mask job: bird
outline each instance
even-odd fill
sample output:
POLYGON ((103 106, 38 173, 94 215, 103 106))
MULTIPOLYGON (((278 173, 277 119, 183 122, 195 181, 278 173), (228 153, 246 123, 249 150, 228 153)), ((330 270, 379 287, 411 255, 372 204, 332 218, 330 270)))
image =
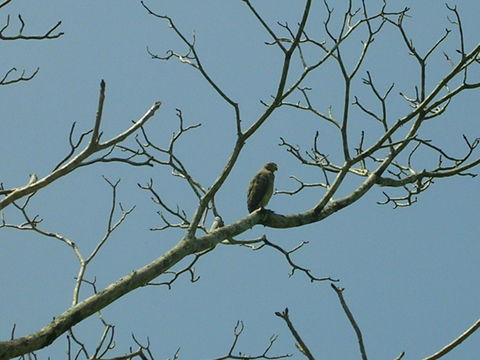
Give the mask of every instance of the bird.
POLYGON ((247 198, 247 203, 248 211, 251 213, 257 209, 261 208, 262 209, 267 205, 273 193, 274 187, 274 172, 279 169, 276 163, 270 162, 264 165, 253 178, 250 183, 248 187, 247 198))
POLYGON ((35 173, 31 173, 30 175, 29 173, 29 180, 28 185, 30 185, 38 181, 38 178, 36 174, 35 173))

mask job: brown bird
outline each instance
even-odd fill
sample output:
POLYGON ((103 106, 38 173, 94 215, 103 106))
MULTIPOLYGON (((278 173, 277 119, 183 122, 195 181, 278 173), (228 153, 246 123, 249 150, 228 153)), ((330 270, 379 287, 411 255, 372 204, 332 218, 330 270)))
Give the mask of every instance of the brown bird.
POLYGON ((276 164, 272 162, 268 162, 270 163, 265 164, 261 170, 257 173, 251 181, 248 188, 247 199, 247 203, 248 209, 250 213, 254 211, 259 208, 264 208, 268 203, 273 193, 274 187, 274 172, 279 169, 276 164))

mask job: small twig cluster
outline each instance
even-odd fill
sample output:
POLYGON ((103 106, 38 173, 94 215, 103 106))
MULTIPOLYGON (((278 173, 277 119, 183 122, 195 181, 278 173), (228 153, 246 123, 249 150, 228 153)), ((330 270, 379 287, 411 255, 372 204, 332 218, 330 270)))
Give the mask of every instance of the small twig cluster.
MULTIPOLYGON (((188 186, 193 193, 195 197, 199 200, 206 194, 207 190, 199 181, 195 179, 177 154, 175 154, 175 146, 179 139, 188 132, 201 126, 200 123, 193 125, 185 126, 182 112, 180 109, 176 109, 179 126, 178 131, 173 133, 170 141, 167 147, 163 148, 157 145, 147 134, 143 127, 141 130, 142 140, 137 139, 137 143, 140 147, 143 153, 148 155, 149 160, 152 164, 169 167, 172 175, 185 180, 188 186)), ((152 179, 145 185, 137 184, 140 188, 149 192, 152 196, 152 201, 159 206, 162 210, 158 212, 164 224, 161 226, 150 229, 153 230, 163 230, 171 228, 189 228, 191 224, 191 220, 187 215, 185 211, 181 209, 179 204, 176 204, 175 208, 167 204, 162 198, 160 193, 155 190, 153 179, 152 179), (175 224, 165 216, 167 214, 180 221, 175 224)), ((206 232, 205 222, 209 211, 215 206, 212 200, 212 205, 208 208, 202 221, 197 227, 206 232)))
POLYGON ((40 225, 43 220, 37 215, 32 217, 28 215, 27 208, 31 200, 35 194, 30 194, 21 205, 14 202, 13 205, 20 213, 25 220, 22 224, 12 224, 7 222, 3 213, 0 225, 0 228, 11 228, 24 231, 31 231, 46 237, 55 239, 65 244, 71 248, 80 265, 76 279, 72 299, 72 306, 78 304, 81 285, 86 281, 84 278, 87 267, 94 259, 115 230, 117 230, 120 226, 133 211, 136 208, 133 206, 128 209, 124 209, 121 203, 117 202, 117 187, 120 181, 114 183, 109 180, 104 178, 112 190, 112 202, 107 221, 107 228, 105 233, 99 241, 97 245, 88 256, 84 256, 76 242, 64 235, 43 229, 40 225), (118 219, 114 222, 114 216, 119 209, 121 214, 118 219))
MULTIPOLYGON (((20 26, 16 35, 6 35, 5 33, 10 26, 10 15, 8 15, 4 26, 0 28, 0 40, 10 41, 23 40, 47 40, 56 39, 64 35, 64 33, 57 30, 63 22, 60 21, 43 34, 39 35, 25 35, 24 32, 26 24, 22 16, 18 14, 18 19, 20 26)), ((40 69, 38 67, 28 75, 26 70, 21 70, 19 75, 16 67, 13 67, 8 70, 0 81, 0 86, 10 85, 16 83, 28 81, 34 78, 38 73, 40 69)), ((12 0, 5 0, 0 5, 0 9, 9 4, 12 0)))
POLYGON ((277 340, 279 336, 273 335, 270 337, 269 342, 265 348, 262 352, 256 355, 249 355, 236 349, 240 337, 244 330, 244 325, 242 321, 237 321, 233 331, 234 339, 227 354, 223 356, 212 359, 213 360, 223 360, 232 359, 245 360, 268 359, 272 360, 275 359, 282 359, 287 358, 292 356, 291 354, 277 355, 270 355, 269 353, 274 344, 277 340))
MULTIPOLYGON (((336 187, 344 178, 347 173, 366 178, 375 175, 375 183, 383 187, 399 187, 404 189, 405 195, 393 197, 384 191, 386 200, 377 203, 382 204, 392 203, 396 207, 406 207, 416 202, 418 195, 430 187, 434 179, 457 175, 464 176, 477 176, 469 170, 480 164, 480 159, 476 153, 479 142, 478 138, 471 140, 464 135, 463 139, 466 145, 466 153, 460 157, 453 156, 430 140, 419 137, 419 129, 426 122, 443 115, 455 95, 463 91, 480 87, 480 83, 469 82, 468 71, 472 64, 479 62, 480 45, 468 52, 465 47, 464 34, 459 13, 456 7, 447 7, 455 19, 448 19, 459 33, 459 49, 460 59, 455 63, 450 56, 444 53, 445 57, 452 65, 452 69, 430 92, 426 84, 427 66, 431 57, 448 38, 452 31, 448 30, 422 55, 409 37, 404 22, 410 9, 406 8, 399 12, 386 12, 386 2, 378 13, 372 16, 368 14, 363 0, 361 8, 354 10, 350 0, 340 31, 340 35, 334 36, 330 26, 333 11, 325 1, 325 5, 328 15, 323 27, 334 45, 329 48, 326 42, 315 43, 305 34, 299 45, 312 44, 319 47, 326 53, 331 55, 337 63, 344 80, 344 94, 343 113, 340 120, 333 115, 331 105, 326 113, 317 109, 309 95, 311 88, 297 85, 296 90, 301 94, 302 100, 295 103, 283 101, 281 105, 309 112, 318 117, 338 130, 342 145, 343 163, 336 163, 330 159, 335 157, 319 150, 319 131, 315 134, 312 147, 309 151, 304 152, 297 146, 282 138, 280 144, 302 164, 321 168, 324 177, 323 182, 307 182, 291 176, 298 186, 295 190, 278 190, 278 194, 295 195, 306 188, 321 187, 326 190, 325 201, 335 192, 336 187), (351 85, 365 59, 365 54, 380 30, 387 24, 398 30, 400 37, 408 52, 417 62, 420 74, 419 85, 414 86, 415 95, 411 97, 400 91, 400 95, 413 111, 393 122, 388 111, 389 98, 396 84, 392 83, 383 93, 376 84, 371 71, 366 71, 366 76, 362 80, 378 102, 379 111, 364 104, 358 95, 351 95, 351 85), (351 154, 348 132, 348 123, 352 109, 352 105, 380 126, 383 133, 373 144, 366 146, 365 131, 361 132, 359 143, 354 149, 355 155, 351 154), (368 31, 368 36, 352 70, 348 70, 342 55, 341 43, 359 24, 365 24, 368 31), (438 156, 437 165, 428 170, 417 170, 413 160, 420 153, 432 152, 438 156), (403 136, 400 131, 401 127, 411 123, 411 129, 403 136), (404 160, 400 160, 399 155, 403 152, 407 153, 404 160), (356 22, 352 21, 358 16, 363 17, 356 22), (329 178, 330 173, 335 176, 335 181, 329 178)), ((304 56, 300 53, 300 62, 305 64, 304 56)), ((288 25, 282 25, 286 30, 290 33, 288 25)), ((287 39, 276 39, 284 43, 287 39)))
MULTIPOLYGON (((33 182, 29 181, 28 185, 10 189, 2 190, 1 194, 7 195, 4 199, 0 200, 0 210, 22 197, 27 196, 43 188, 62 177, 81 167, 97 163, 119 162, 134 166, 151 165, 149 158, 148 160, 137 162, 132 159, 145 154, 140 151, 129 151, 127 156, 123 157, 110 157, 113 151, 118 148, 120 143, 130 137, 133 133, 139 129, 153 116, 160 106, 160 102, 154 103, 147 113, 134 123, 127 130, 108 140, 103 142, 101 140, 102 133, 101 128, 106 86, 103 80, 101 82, 99 100, 95 123, 92 129, 80 135, 78 141, 73 141, 73 135, 75 124, 73 124, 70 131, 69 142, 71 148, 69 152, 54 168, 48 175, 33 182), (82 150, 78 152, 79 147, 89 135, 90 138, 82 150), (106 152, 96 158, 92 158, 95 154, 106 152)), ((125 151, 126 147, 120 148, 125 151)))
POLYGON ((25 23, 21 15, 19 13, 18 18, 20 23, 20 27, 17 35, 9 36, 4 33, 10 25, 10 15, 7 15, 6 23, 0 30, 0 40, 36 40, 55 39, 60 37, 65 34, 62 32, 55 32, 60 26, 63 23, 60 21, 48 30, 48 31, 41 35, 24 35, 23 31, 25 28, 25 23))

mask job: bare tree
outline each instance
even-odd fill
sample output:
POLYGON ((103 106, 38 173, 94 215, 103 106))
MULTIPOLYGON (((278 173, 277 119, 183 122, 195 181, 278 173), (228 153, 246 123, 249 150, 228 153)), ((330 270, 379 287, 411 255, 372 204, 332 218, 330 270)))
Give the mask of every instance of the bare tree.
MULTIPOLYGON (((477 149, 480 139, 463 136, 464 154, 455 156, 423 135, 425 124, 445 116, 448 106, 466 92, 479 89, 478 68, 480 60, 480 44, 467 48, 459 10, 447 5, 451 27, 425 51, 418 50, 405 25, 410 9, 394 9, 385 1, 372 11, 363 0, 358 3, 350 0, 340 18, 328 2, 324 1, 323 41, 310 35, 309 25, 319 26, 318 15, 312 16, 312 0, 306 0, 297 26, 281 23, 272 27, 250 0, 242 1, 270 38, 266 45, 280 52, 282 64, 275 92, 269 101, 262 101, 265 110, 250 125, 243 122, 241 104, 231 97, 206 69, 194 37, 187 36, 171 17, 158 13, 153 7, 141 2, 147 14, 167 24, 187 50, 182 53, 172 49, 162 56, 148 47, 148 53, 153 59, 164 61, 177 60, 194 68, 232 110, 237 138, 232 148, 224 150, 229 155, 222 170, 211 184, 202 184, 187 167, 178 152, 179 139, 201 125, 186 125, 181 110, 177 111, 178 129, 167 145, 161 145, 144 125, 155 116, 162 103, 156 102, 122 132, 106 140, 102 138, 102 118, 106 93, 105 81, 101 81, 96 116, 90 129, 77 136, 75 123, 71 126, 68 151, 46 176, 39 178, 33 174, 26 184, 1 189, 0 209, 15 208, 23 218, 22 223, 11 223, 3 217, 0 227, 34 232, 42 236, 56 239, 70 247, 78 261, 78 273, 73 288, 71 306, 44 327, 25 337, 15 337, 15 327, 10 340, 0 342, 0 359, 26 356, 49 345, 62 335, 67 335, 69 358, 105 359, 114 345, 114 326, 103 319, 101 311, 128 293, 146 286, 164 285, 170 287, 182 274, 188 274, 192 282, 197 281, 194 266, 200 258, 220 245, 249 247, 254 250, 270 248, 281 254, 294 272, 303 272, 311 281, 330 282, 357 337, 362 359, 368 359, 360 328, 343 298, 343 289, 335 285, 336 278, 317 276, 293 260, 291 254, 304 246, 304 241, 289 251, 263 237, 251 240, 236 239, 257 224, 272 228, 292 228, 318 222, 358 201, 375 186, 384 188, 385 200, 381 203, 401 207, 409 206, 437 179, 475 175, 472 171, 480 162, 477 149), (111 189, 112 200, 105 233, 94 250, 87 255, 67 236, 43 228, 39 217, 30 215, 28 205, 37 193, 80 168, 110 162, 121 163, 131 167, 154 166, 166 169, 186 183, 196 201, 194 214, 190 217, 180 206, 168 204, 153 180, 139 185, 159 207, 163 224, 154 230, 179 229, 184 233, 176 245, 152 262, 135 270, 99 291, 95 282, 85 278, 85 271, 112 234, 133 211, 133 207, 125 208, 117 201, 117 182, 105 179, 111 189), (310 183, 292 175, 297 187, 292 190, 277 190, 276 194, 297 195, 307 188, 316 187, 324 189, 314 206, 294 214, 280 214, 262 208, 230 224, 226 224, 215 201, 247 143, 269 120, 273 114, 283 108, 309 113, 335 130, 340 145, 340 149, 324 149, 317 133, 313 135, 311 149, 304 151, 283 136, 279 144, 303 165, 317 169, 321 177, 310 183), (406 54, 414 58, 418 67, 418 81, 400 94, 408 110, 402 116, 392 117, 389 108, 395 84, 395 73, 386 89, 375 80, 374 72, 364 68, 367 55, 387 28, 395 31, 395 40, 402 43, 406 54), (328 62, 335 63, 342 76, 342 107, 339 117, 330 109, 325 112, 316 107, 312 89, 304 84, 328 62), (91 350, 74 334, 74 326, 98 312, 105 330, 95 349, 91 350), (430 61, 441 52, 441 46, 451 40, 453 32, 458 38, 455 51, 439 54, 451 66, 432 87, 428 74, 430 61), (362 47, 355 57, 345 50, 351 37, 362 36, 362 47), (376 103, 364 101, 365 93, 357 93, 353 85, 362 82, 376 103), (361 131, 351 125, 353 115, 365 118, 361 131), (80 296, 80 288, 87 285, 91 287, 93 295, 83 300, 80 296), (191 260, 183 269, 173 267, 188 256, 191 260), (168 281, 155 280, 162 274, 171 275, 168 281), (422 167, 415 166, 417 157, 422 159, 422 167), (395 189, 403 189, 400 195, 395 189)), ((9 17, 0 32, 0 40, 45 40, 61 37, 60 22, 42 35, 24 35, 25 21, 18 15, 20 28, 16 34, 7 34, 12 25, 9 17)), ((237 342, 244 325, 239 322, 234 331, 234 340, 227 354, 217 359, 274 359, 288 357, 290 354, 272 355, 271 348, 276 339, 272 337, 265 348, 256 355, 236 354, 237 342)), ((306 358, 313 359, 314 355, 300 335, 286 310, 275 314, 284 320, 300 351, 306 358)), ((18 72, 14 67, 6 71, 0 84, 5 85, 32 80, 39 70, 18 72)), ((133 337, 136 347, 127 354, 114 359, 154 359, 149 343, 143 344, 133 337)), ((437 359, 456 347, 480 327, 478 319, 466 332, 427 359, 437 359)))

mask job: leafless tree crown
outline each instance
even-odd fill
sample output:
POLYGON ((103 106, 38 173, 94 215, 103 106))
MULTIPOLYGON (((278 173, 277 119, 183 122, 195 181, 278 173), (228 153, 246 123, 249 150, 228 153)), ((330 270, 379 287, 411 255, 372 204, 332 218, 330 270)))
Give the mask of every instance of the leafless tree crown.
MULTIPOLYGON (((478 152, 479 138, 462 137, 463 153, 454 155, 422 134, 424 125, 444 116, 450 105, 465 92, 479 88, 480 43, 470 49, 466 44, 461 18, 456 7, 447 6, 449 28, 425 50, 418 50, 405 23, 411 9, 397 9, 386 1, 370 9, 366 0, 346 2, 346 10, 339 15, 327 1, 323 1, 323 23, 319 23, 320 14, 312 15, 312 0, 305 0, 301 17, 295 25, 284 23, 270 24, 249 0, 242 1, 269 38, 265 45, 276 49, 283 62, 275 91, 269 100, 262 100, 263 112, 252 122, 243 121, 241 105, 225 91, 208 69, 193 37, 187 36, 171 17, 160 14, 151 6, 141 2, 147 14, 167 25, 186 49, 183 53, 170 49, 162 56, 150 47, 146 50, 152 59, 163 61, 177 60, 195 69, 220 98, 232 109, 236 140, 230 149, 224 149, 229 155, 221 171, 211 184, 203 184, 185 164, 178 152, 179 141, 186 133, 195 132, 201 124, 188 125, 181 110, 177 109, 178 128, 167 144, 160 144, 145 126, 159 111, 161 103, 156 101, 136 120, 115 136, 105 140, 102 129, 104 103, 107 92, 105 82, 101 80, 95 119, 89 131, 78 134, 74 122, 68 136, 68 149, 44 176, 31 175, 28 181, 13 186, 1 184, 0 210, 14 208, 23 219, 22 223, 10 223, 3 214, 0 227, 34 232, 39 235, 57 240, 71 249, 78 263, 78 273, 74 283, 70 308, 39 330, 27 336, 16 338, 14 326, 10 340, 0 342, 0 360, 14 357, 35 358, 35 352, 49 345, 59 337, 66 334, 69 358, 106 359, 114 346, 115 327, 103 318, 101 310, 128 293, 144 286, 170 286, 185 273, 193 283, 199 279, 193 267, 202 256, 215 250, 216 246, 242 246, 256 251, 267 248, 277 251, 291 267, 291 273, 300 272, 313 282, 329 281, 356 335, 362 360, 368 357, 360 330, 334 277, 315 275, 307 268, 296 263, 292 255, 308 243, 303 242, 287 250, 263 236, 256 239, 237 239, 258 223, 271 228, 292 228, 320 221, 361 199, 371 188, 383 187, 385 199, 378 203, 402 207, 409 206, 438 179, 459 176, 475 176, 474 169, 480 162, 478 152), (95 279, 85 279, 86 269, 112 235, 134 210, 135 206, 124 208, 117 199, 119 181, 105 180, 111 191, 111 204, 105 232, 92 252, 86 254, 73 239, 43 227, 40 215, 30 215, 29 206, 38 192, 82 167, 112 162, 121 163, 132 168, 151 166, 167 169, 185 183, 196 202, 195 211, 190 216, 181 204, 169 204, 153 179, 137 185, 156 203, 162 224, 151 230, 158 231, 175 228, 184 232, 176 245, 152 262, 135 270, 103 289, 97 289, 95 279), (286 108, 310 114, 335 131, 341 149, 324 149, 318 132, 312 135, 310 149, 302 149, 285 136, 280 139, 280 146, 303 165, 318 169, 322 177, 308 181, 292 173, 293 189, 276 191, 277 195, 298 195, 308 188, 321 188, 321 194, 313 206, 295 214, 276 212, 260 209, 230 224, 225 222, 215 200, 248 143, 273 114, 286 108), (409 91, 397 92, 394 75, 386 88, 377 81, 374 69, 365 69, 366 57, 387 28, 395 32, 395 42, 402 44, 406 55, 415 60, 419 76, 409 91), (313 89, 305 83, 328 62, 336 65, 342 77, 342 110, 320 109, 313 89), (90 349, 74 334, 74 325, 97 313, 105 330, 94 350, 90 349), (432 87, 429 76, 429 63, 440 55, 450 67, 432 87), (400 97, 408 111, 396 118, 388 110, 395 95, 400 97), (362 47, 357 54, 347 51, 349 38, 362 36, 362 47), (346 195, 339 196, 340 191, 353 177, 360 184, 346 195), (352 113, 364 119, 361 132, 352 130, 352 113), (310 27, 321 25, 324 39, 311 36, 310 27), (88 286, 93 295, 82 299, 80 289, 88 286), (188 256, 191 260, 183 269, 173 267, 188 256), (428 166, 415 166, 417 158, 428 159, 428 166), (448 41, 454 46, 450 53, 442 50, 448 41), (356 92, 358 82, 365 86, 361 93, 356 92)), ((64 36, 59 22, 39 35, 32 35, 23 17, 19 14, 15 21, 9 15, 0 31, 0 39, 5 41, 52 40, 64 36)), ((238 339, 245 326, 240 322, 235 326, 231 348, 220 359, 278 359, 292 356, 288 354, 274 355, 271 349, 277 338, 272 337, 263 351, 253 355, 238 352, 238 339)), ((41 69, 18 69, 14 67, 4 70, 0 85, 5 86, 33 80, 41 69)), ((296 342, 298 350, 308 359, 314 358, 286 310, 275 314, 284 321, 296 342)), ((114 359, 153 359, 149 341, 143 342, 133 337, 135 347, 127 354, 114 359)), ((477 320, 471 328, 427 360, 438 359, 457 346, 480 326, 477 320)), ((0 6, 2 10, 13 0, 6 0, 0 6)))

